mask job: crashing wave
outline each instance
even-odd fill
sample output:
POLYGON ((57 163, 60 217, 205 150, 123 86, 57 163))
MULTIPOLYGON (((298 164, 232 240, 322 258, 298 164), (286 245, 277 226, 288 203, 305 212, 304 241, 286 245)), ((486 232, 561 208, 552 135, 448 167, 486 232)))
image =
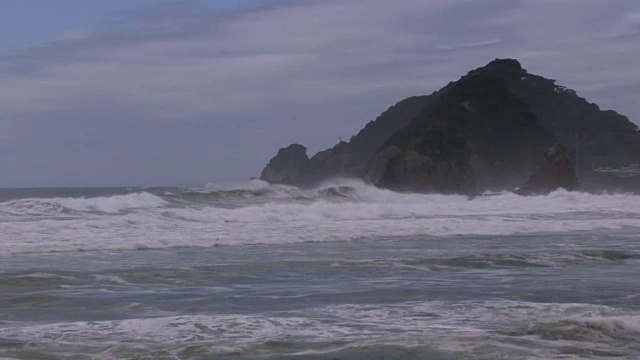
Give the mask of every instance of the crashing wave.
MULTIPOLYGON (((471 198, 465 196, 449 195, 398 193, 374 187, 359 181, 343 179, 326 183, 315 189, 301 189, 255 181, 247 185, 224 188, 211 186, 199 189, 154 189, 122 195, 88 198, 36 198, 13 200, 0 204, 0 231, 4 254, 68 251, 151 249, 191 246, 233 245, 344 241, 358 239, 396 237, 498 236, 512 236, 521 234, 564 233, 599 231, 635 231, 640 228, 640 196, 613 194, 596 195, 558 190, 546 196, 524 197, 509 193, 471 198), (22 221, 12 221, 17 217, 22 221)), ((515 262, 519 259, 466 259, 477 266, 515 262)), ((585 254, 580 257, 605 258, 616 254, 585 254)))
POLYGON ((162 207, 166 205, 167 201, 155 195, 145 192, 140 192, 123 195, 117 195, 106 197, 80 198, 36 198, 18 199, 0 203, 0 213, 16 216, 41 216, 72 215, 76 213, 98 213, 115 214, 137 209, 145 209, 162 207))

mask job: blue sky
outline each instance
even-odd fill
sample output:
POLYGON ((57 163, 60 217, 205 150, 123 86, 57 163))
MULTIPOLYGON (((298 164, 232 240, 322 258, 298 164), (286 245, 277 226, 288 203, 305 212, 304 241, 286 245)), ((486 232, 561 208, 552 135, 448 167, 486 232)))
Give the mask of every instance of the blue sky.
POLYGON ((196 185, 211 182, 238 182, 256 175, 278 148, 296 141, 308 146, 310 154, 335 144, 340 137, 347 138, 395 102, 413 95, 427 94, 498 57, 517 57, 529 72, 552 78, 605 109, 614 109, 639 123, 640 107, 637 97, 640 86, 640 6, 633 0, 430 0, 297 0, 182 0, 2 0, 0 15, 0 170, 0 187, 116 185, 196 185))

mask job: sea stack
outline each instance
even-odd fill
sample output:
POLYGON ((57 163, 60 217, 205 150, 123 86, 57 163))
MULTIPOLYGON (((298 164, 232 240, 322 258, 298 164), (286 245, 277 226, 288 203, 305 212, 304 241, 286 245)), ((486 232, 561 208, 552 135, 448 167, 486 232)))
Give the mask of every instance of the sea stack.
POLYGON ((293 185, 298 183, 302 167, 307 163, 309 159, 306 153, 307 148, 299 144, 292 144, 287 147, 279 149, 278 153, 262 171, 260 179, 272 183, 293 185))
POLYGON ((513 191, 521 195, 544 195, 557 189, 561 188, 571 191, 580 189, 574 166, 569 158, 567 150, 565 146, 561 144, 554 144, 544 152, 544 159, 538 171, 532 175, 526 183, 513 191))

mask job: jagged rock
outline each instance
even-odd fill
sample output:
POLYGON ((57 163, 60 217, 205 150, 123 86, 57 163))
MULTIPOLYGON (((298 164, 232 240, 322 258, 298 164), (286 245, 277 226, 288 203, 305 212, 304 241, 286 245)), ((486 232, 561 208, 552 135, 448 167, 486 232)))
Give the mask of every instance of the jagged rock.
MULTIPOLYGON (((416 96, 405 99, 390 107, 374 120, 369 123, 347 142, 341 141, 332 148, 318 152, 300 170, 300 175, 293 184, 303 187, 308 187, 316 185, 327 179, 336 177, 363 178, 367 173, 369 163, 389 136, 405 126, 424 109, 426 105, 432 101, 432 96, 416 96)), ((272 181, 265 180, 274 183, 280 183, 277 178, 272 181)), ((382 169, 376 177, 374 183, 380 177, 382 169)))
POLYGON ((271 183, 294 185, 293 184, 298 184, 302 168, 308 163, 309 159, 306 153, 307 148, 299 144, 292 144, 285 148, 280 149, 275 157, 271 159, 269 163, 264 169, 261 174, 260 179, 271 183))
POLYGON ((354 169, 353 159, 354 155, 350 150, 346 142, 341 141, 331 149, 322 151, 313 156, 304 167, 302 177, 297 185, 306 187, 316 185, 326 179, 336 177, 359 177, 359 175, 354 169))
POLYGON ((591 165, 615 167, 627 166, 640 161, 640 132, 637 125, 624 116, 610 110, 603 111, 596 105, 577 95, 574 90, 558 85, 555 80, 532 74, 523 69, 517 60, 509 59, 496 59, 484 67, 472 71, 468 74, 483 74, 502 79, 510 92, 530 106, 532 111, 542 126, 554 135, 558 142, 565 145, 570 158, 577 159, 576 170, 582 184, 592 182, 597 175, 589 170, 591 165))
POLYGON ((567 147, 567 157, 578 160, 576 171, 582 185, 593 191, 619 187, 615 180, 604 182, 589 170, 592 166, 617 167, 640 163, 640 132, 637 126, 615 111, 606 111, 578 96, 575 91, 557 85, 554 80, 528 73, 516 59, 496 59, 485 66, 471 71, 460 79, 427 96, 412 97, 399 102, 370 123, 348 142, 341 142, 332 148, 319 152, 308 161, 295 166, 298 174, 276 176, 269 171, 262 178, 271 182, 285 182, 300 186, 312 186, 332 177, 354 177, 395 189, 407 188, 413 191, 439 191, 467 193, 472 182, 479 193, 485 190, 509 190, 523 183, 535 169, 540 154, 553 143, 564 143, 567 147), (447 176, 451 176, 451 185, 439 185, 447 176), (449 141, 460 141, 463 147, 452 146, 449 141), (456 159, 446 157, 455 148, 456 159), (441 134, 445 139, 437 139, 441 134), (426 176, 420 179, 412 177, 426 176))
POLYGON ((364 178, 365 182, 374 183, 374 184, 378 183, 383 176, 388 164, 390 160, 402 154, 402 150, 396 146, 389 146, 384 150, 379 152, 370 163, 368 170, 364 178))
POLYGON ((376 185, 385 188, 396 191, 422 192, 448 194, 457 194, 462 193, 471 195, 475 193, 475 185, 472 173, 469 168, 462 167, 454 161, 440 161, 412 150, 408 150, 390 160, 387 165, 381 179, 376 185))
POLYGON ((402 154, 389 160, 378 185, 389 189, 422 192, 473 194, 477 191, 513 188, 529 175, 535 163, 535 155, 554 142, 554 137, 540 126, 528 105, 510 94, 501 80, 483 75, 473 75, 448 86, 440 97, 408 126, 392 136, 385 145, 401 149, 402 154))
POLYGON ((555 144, 548 148, 544 153, 544 160, 539 170, 531 176, 525 184, 513 191, 521 195, 543 195, 561 188, 572 191, 579 188, 578 180, 576 176, 574 167, 569 157, 566 147, 561 144, 555 144))

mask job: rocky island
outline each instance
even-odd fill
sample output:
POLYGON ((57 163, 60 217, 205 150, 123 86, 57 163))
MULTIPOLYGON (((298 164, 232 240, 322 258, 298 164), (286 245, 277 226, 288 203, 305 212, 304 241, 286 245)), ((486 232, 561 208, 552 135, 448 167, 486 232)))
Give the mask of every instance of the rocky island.
POLYGON ((397 103, 368 124, 348 142, 340 143, 309 158, 303 145, 294 144, 279 150, 262 172, 261 179, 273 183, 310 187, 332 178, 358 178, 381 187, 399 191, 472 195, 488 191, 514 191, 521 195, 544 194, 561 187, 566 189, 615 190, 636 184, 640 181, 628 182, 591 171, 593 165, 622 166, 640 163, 640 131, 629 119, 613 111, 606 111, 578 96, 575 91, 556 84, 554 80, 528 73, 515 59, 497 59, 471 72, 430 95, 411 97, 397 103))

